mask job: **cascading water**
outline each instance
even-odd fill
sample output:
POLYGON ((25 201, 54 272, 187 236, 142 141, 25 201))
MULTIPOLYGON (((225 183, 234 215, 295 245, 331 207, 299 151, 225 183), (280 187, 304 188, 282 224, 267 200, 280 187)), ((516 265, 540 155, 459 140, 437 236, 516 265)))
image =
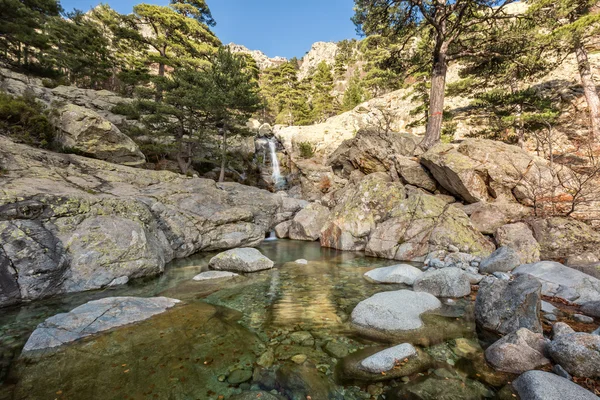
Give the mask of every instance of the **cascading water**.
POLYGON ((270 154, 272 166, 272 176, 274 185, 276 188, 281 186, 283 182, 283 177, 281 176, 281 172, 278 158, 276 153, 277 145, 275 139, 271 139, 267 142, 269 143, 270 154))

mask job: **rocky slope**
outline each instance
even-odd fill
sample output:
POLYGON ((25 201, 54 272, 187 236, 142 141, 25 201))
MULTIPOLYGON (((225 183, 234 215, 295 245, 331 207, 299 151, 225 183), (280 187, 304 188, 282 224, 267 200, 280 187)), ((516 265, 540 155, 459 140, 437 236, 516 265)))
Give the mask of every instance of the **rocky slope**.
MULTIPOLYGON (((171 259, 186 257, 198 251, 218 250, 259 244, 275 223, 293 216, 293 211, 283 215, 283 199, 264 190, 231 183, 218 184, 210 180, 184 177, 170 172, 142 170, 77 156, 47 152, 14 143, 0 135, 0 306, 26 300, 31 300, 59 293, 82 291, 125 283, 131 278, 159 274, 171 259)), ((297 212, 296 206, 288 204, 287 208, 297 212)))

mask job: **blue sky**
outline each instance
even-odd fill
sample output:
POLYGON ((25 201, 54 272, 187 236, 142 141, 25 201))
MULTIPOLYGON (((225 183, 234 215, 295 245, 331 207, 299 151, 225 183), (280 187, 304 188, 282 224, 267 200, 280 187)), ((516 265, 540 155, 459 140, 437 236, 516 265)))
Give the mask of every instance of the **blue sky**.
MULTIPOLYGON (((234 42, 252 49, 261 50, 270 57, 279 56, 290 58, 294 56, 301 57, 308 51, 313 43, 319 41, 338 41, 356 36, 354 26, 350 20, 353 13, 353 0, 207 0, 217 24, 214 30, 224 43, 234 42)), ((142 0, 60 0, 66 11, 75 8, 85 11, 102 2, 107 3, 121 13, 129 13, 134 5, 145 1, 142 0)), ((145 2, 156 4, 168 4, 168 0, 149 0, 145 2)))

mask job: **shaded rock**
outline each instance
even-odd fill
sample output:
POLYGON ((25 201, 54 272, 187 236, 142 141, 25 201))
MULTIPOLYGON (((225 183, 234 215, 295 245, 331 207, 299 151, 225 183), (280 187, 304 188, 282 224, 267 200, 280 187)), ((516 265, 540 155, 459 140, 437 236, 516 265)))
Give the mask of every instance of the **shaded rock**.
POLYGON ((247 391, 249 392, 244 392, 240 394, 230 397, 230 400, 279 400, 279 398, 266 391, 247 391))
POLYGON ((562 218, 554 217, 556 218, 536 219, 529 222, 534 236, 540 245, 542 259, 555 260, 566 259, 575 254, 591 253, 595 255, 599 252, 600 246, 600 232, 595 231, 592 227, 580 221, 570 218, 562 218))
POLYGON ((68 313, 58 314, 39 324, 28 340, 22 351, 27 352, 57 347, 103 331, 145 320, 153 316, 164 312, 177 304, 179 300, 162 297, 152 298, 118 297, 114 297, 89 302, 72 310, 68 313))
POLYGON ((433 193, 437 188, 437 183, 431 176, 427 170, 416 160, 405 156, 396 155, 394 159, 396 171, 404 183, 421 188, 433 193))
POLYGON ((572 376, 561 366, 557 364, 558 365, 554 365, 552 371, 556 374, 566 379, 571 380, 572 380, 572 376))
POLYGON ((540 246, 536 239, 535 239, 531 230, 525 223, 519 222, 517 223, 505 225, 499 228, 495 233, 495 239, 499 246, 512 248, 520 257, 520 264, 534 263, 540 261, 540 246))
POLYGON ((596 318, 600 318, 600 301, 593 301, 585 303, 581 306, 581 311, 585 314, 596 318))
POLYGON ((541 306, 541 311, 544 313, 558 314, 560 310, 554 306, 552 304, 545 301, 542 301, 541 306))
POLYGON ((309 396, 314 399, 328 399, 330 395, 334 392, 333 386, 327 377, 318 372, 315 368, 307 365, 285 364, 276 373, 277 382, 276 384, 279 391, 287 396, 294 399, 298 398, 305 399, 309 396))
POLYGON ((400 331, 418 329, 423 325, 420 315, 425 312, 439 308, 442 304, 436 297, 430 294, 421 292, 414 292, 406 290, 399 291, 379 293, 361 302, 356 306, 351 315, 351 319, 354 324, 369 329, 373 329, 379 331, 400 331))
POLYGON ((145 157, 135 142, 123 133, 112 123, 104 118, 94 111, 74 104, 69 104, 58 109, 52 119, 53 123, 58 129, 57 142, 65 148, 74 149, 98 159, 120 164, 133 166, 145 163, 145 157))
POLYGON ((584 315, 578 314, 574 314, 573 317, 574 320, 578 322, 583 323, 589 324, 594 323, 594 319, 590 317, 584 315))
POLYGON ((522 265, 513 271, 513 275, 528 275, 537 278, 542 284, 542 293, 547 296, 554 297, 558 297, 579 304, 584 304, 591 301, 600 301, 600 280, 556 262, 543 261, 534 264, 522 265))
POLYGON ((546 341, 543 335, 539 333, 534 333, 525 328, 521 328, 515 332, 507 335, 490 346, 485 352, 486 360, 496 369, 505 372, 520 374, 526 371, 536 369, 551 362, 544 356, 545 352, 546 341))
POLYGON ((548 372, 538 371, 528 371, 523 374, 513 382, 513 387, 516 391, 522 400, 563 400, 567 399, 572 400, 597 400, 597 396, 578 385, 562 377, 548 372))
POLYGON ((418 292, 424 292, 429 293, 437 297, 461 297, 469 295, 471 292, 471 285, 468 276, 459 268, 450 267, 431 272, 427 272, 417 279, 414 284, 414 290, 418 292))
POLYGON ((231 383, 229 384, 237 385, 248 381, 252 378, 252 374, 253 374, 252 370, 243 369, 239 369, 231 372, 227 378, 227 382, 231 383))
POLYGON ((449 205, 434 196, 418 193, 410 195, 406 200, 398 202, 389 213, 389 218, 378 225, 371 235, 366 250, 367 255, 383 258, 407 261, 424 261, 428 254, 438 250, 446 250, 450 244, 462 249, 467 248, 469 253, 478 256, 488 256, 496 247, 472 227, 469 219, 464 212, 455 207, 449 205))
POLYGON ((211 259, 208 266, 212 269, 223 271, 248 272, 255 272, 273 268, 274 263, 256 249, 252 248, 237 248, 221 253, 211 259))
POLYGON ((238 274, 230 272, 222 271, 207 271, 197 275, 192 279, 195 281, 202 281, 216 279, 226 279, 234 277, 239 276, 238 274))
POLYGON ((328 208, 319 204, 313 203, 302 210, 295 216, 289 228, 289 237, 294 240, 314 241, 319 239, 320 233, 328 218, 330 213, 328 208))
POLYGON ((463 211, 469 216, 474 227, 482 233, 491 235, 495 234, 498 229, 507 224, 522 220, 526 216, 531 214, 531 209, 518 204, 499 201, 501 202, 488 203, 480 202, 467 205, 462 207, 463 211))
POLYGON ((521 260, 520 256, 516 251, 509 247, 500 247, 489 257, 482 261, 479 268, 481 272, 491 274, 495 272, 510 272, 521 264, 521 260))
POLYGON ((398 364, 406 359, 417 356, 417 351, 411 344, 405 343, 376 353, 366 358, 360 363, 360 367, 365 370, 372 373, 377 374, 391 370, 398 364))
POLYGON ((491 398, 494 394, 480 382, 468 379, 464 380, 455 375, 447 374, 452 376, 437 377, 433 376, 429 378, 395 388, 386 394, 386 399, 395 400, 407 399, 430 400, 479 400, 483 398, 491 398))
POLYGON ((402 283, 408 285, 413 285, 416 279, 423 275, 423 271, 413 266, 405 264, 397 265, 388 267, 378 268, 365 273, 365 277, 369 278, 369 279, 379 283, 402 283))
POLYGON ((563 322, 559 322, 554 324, 552 328, 553 328, 552 332, 554 340, 560 336, 575 333, 575 332, 569 325, 563 322))
POLYGON ((562 334, 554 338, 552 342, 548 345, 547 350, 550 357, 572 375, 582 377, 596 378, 600 377, 600 336, 585 333, 575 332, 577 333, 562 334))
POLYGON ((397 203, 405 198, 405 191, 403 185, 397 182, 391 182, 391 178, 383 173, 375 173, 367 176, 354 187, 347 188, 343 200, 335 207, 321 232, 321 246, 350 251, 359 251, 365 249, 371 233, 380 221, 384 220, 397 203))
POLYGON ((515 331, 522 327, 537 333, 543 332, 540 320, 541 302, 541 292, 542 286, 537 279, 526 276, 519 276, 514 281, 510 282, 500 280, 484 279, 481 283, 475 304, 475 318, 478 328, 504 335, 515 331))
POLYGON ((289 231, 292 224, 292 221, 285 221, 275 226, 274 230, 277 237, 277 238, 284 239, 289 237, 289 231))

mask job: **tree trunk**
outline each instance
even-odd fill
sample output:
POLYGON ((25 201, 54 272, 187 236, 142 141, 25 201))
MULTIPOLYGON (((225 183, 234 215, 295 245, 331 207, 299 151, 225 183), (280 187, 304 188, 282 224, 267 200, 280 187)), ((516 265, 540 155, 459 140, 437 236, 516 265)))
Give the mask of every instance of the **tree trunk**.
POLYGON ((582 43, 578 42, 575 48, 579 71, 584 91, 590 114, 591 130, 591 141, 596 141, 600 139, 600 99, 597 92, 596 87, 591 70, 587 52, 582 43))
POLYGON ((444 107, 447 67, 447 50, 445 45, 441 45, 436 51, 434 55, 434 62, 431 84, 429 112, 425 137, 421 143, 421 147, 428 150, 440 141, 442 127, 444 107))
POLYGON ((220 173, 219 182, 224 182, 225 176, 226 159, 227 145, 227 130, 226 128, 222 128, 222 144, 221 165, 221 169, 220 173))

